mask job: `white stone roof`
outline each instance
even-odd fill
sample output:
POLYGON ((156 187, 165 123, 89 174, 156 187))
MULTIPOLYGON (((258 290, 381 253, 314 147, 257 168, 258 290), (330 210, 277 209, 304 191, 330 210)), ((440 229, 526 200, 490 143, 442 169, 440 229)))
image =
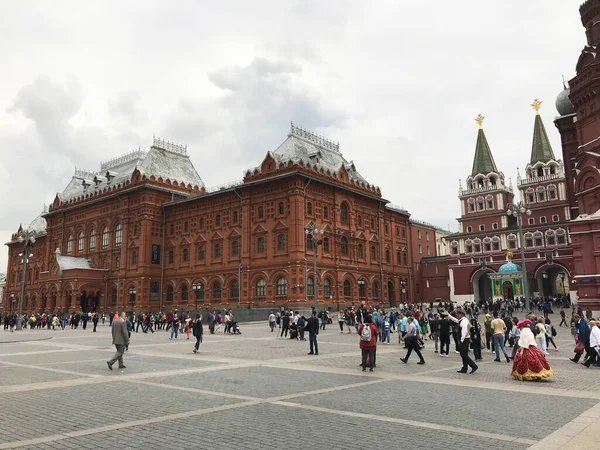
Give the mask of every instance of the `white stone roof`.
POLYGON ((47 223, 45 218, 42 216, 48 212, 45 205, 43 212, 39 215, 30 223, 25 227, 24 226, 24 231, 27 231, 35 233, 37 235, 45 234, 46 232, 47 223))
POLYGON ((140 171, 142 175, 160 177, 164 180, 176 181, 194 187, 203 188, 204 184, 189 158, 186 147, 155 138, 152 146, 149 151, 138 150, 102 163, 98 172, 76 169, 72 179, 62 193, 58 194, 61 201, 66 201, 88 193, 100 191, 108 187, 123 185, 129 179, 136 168, 140 171))
POLYGON ((59 264, 60 271, 75 269, 92 269, 89 260, 85 258, 66 256, 57 253, 56 256, 57 263, 59 264))
MULTIPOLYGON (((365 184, 368 187, 373 187, 359 174, 354 165, 353 161, 348 162, 339 151, 339 143, 335 143, 313 133, 292 124, 287 139, 274 151, 269 153, 277 163, 283 163, 288 162, 297 163, 301 161, 305 164, 313 166, 337 174, 343 165, 348 173, 350 180, 365 184)), ((260 166, 250 171, 260 170, 260 166)))

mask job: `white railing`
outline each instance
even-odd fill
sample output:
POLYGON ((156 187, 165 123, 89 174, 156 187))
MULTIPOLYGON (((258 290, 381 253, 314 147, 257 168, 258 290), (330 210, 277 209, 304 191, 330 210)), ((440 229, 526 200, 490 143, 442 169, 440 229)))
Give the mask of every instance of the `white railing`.
POLYGON ((237 181, 233 181, 226 183, 206 188, 206 192, 210 193, 224 190, 232 188, 243 184, 243 180, 235 180, 237 181))
POLYGON ((534 177, 522 179, 518 181, 518 185, 524 185, 537 183, 551 180, 555 180, 564 178, 564 175, 560 174, 551 174, 546 176, 538 177, 534 177))

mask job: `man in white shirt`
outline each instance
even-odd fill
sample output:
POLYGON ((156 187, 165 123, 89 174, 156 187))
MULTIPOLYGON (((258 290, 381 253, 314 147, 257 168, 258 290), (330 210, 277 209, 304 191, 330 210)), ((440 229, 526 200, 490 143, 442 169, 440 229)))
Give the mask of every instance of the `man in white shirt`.
POLYGON ((463 373, 467 373, 468 367, 472 367, 470 373, 473 374, 478 368, 477 364, 469 357, 470 337, 470 325, 469 321, 465 316, 465 312, 461 309, 457 309, 456 312, 458 319, 448 314, 448 312, 444 310, 443 314, 453 322, 458 324, 460 328, 460 337, 459 350, 463 363, 463 367, 456 372, 463 373))
POLYGON ((274 313, 272 311, 271 314, 269 316, 269 325, 271 329, 271 332, 273 332, 275 327, 276 321, 276 317, 274 313))
POLYGON ((595 321, 589 321, 590 331, 590 342, 589 347, 591 351, 587 351, 587 360, 582 364, 589 368, 591 364, 598 360, 600 349, 600 330, 595 321))

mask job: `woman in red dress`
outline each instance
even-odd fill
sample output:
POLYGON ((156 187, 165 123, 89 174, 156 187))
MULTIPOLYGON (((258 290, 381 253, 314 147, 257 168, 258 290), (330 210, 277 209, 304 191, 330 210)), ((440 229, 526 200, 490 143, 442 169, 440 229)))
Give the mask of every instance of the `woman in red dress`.
POLYGON ((522 331, 518 343, 519 349, 513 360, 512 376, 519 380, 524 380, 529 381, 552 377, 554 373, 550 367, 543 353, 537 348, 535 338, 530 328, 531 324, 531 320, 522 320, 516 326, 522 331))

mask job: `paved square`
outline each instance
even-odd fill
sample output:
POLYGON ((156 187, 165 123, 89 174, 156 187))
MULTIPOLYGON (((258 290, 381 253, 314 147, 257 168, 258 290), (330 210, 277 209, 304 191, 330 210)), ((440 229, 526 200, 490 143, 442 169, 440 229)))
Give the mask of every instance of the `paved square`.
POLYGON ((460 357, 453 352, 448 359, 434 354, 432 342, 426 342, 424 366, 417 365, 415 356, 405 366, 398 359, 405 354, 393 334, 392 344, 378 346, 376 372, 362 372, 359 367, 359 337, 330 328, 319 336, 320 356, 309 356, 307 342, 278 338, 263 324, 246 324, 242 336, 206 335, 199 354, 192 354, 193 339, 168 340, 170 334, 162 331, 151 334, 134 333, 125 359, 126 369, 109 371, 105 362, 113 353, 109 326, 99 326, 97 334, 84 329, 55 332, 39 330, 0 334, 0 393, 3 414, 0 423, 0 448, 58 449, 67 448, 148 448, 156 445, 157 436, 169 439, 170 448, 213 448, 226 443, 240 449, 265 449, 281 444, 281 432, 302 437, 302 447, 321 449, 349 449, 366 445, 355 430, 368 430, 380 448, 409 448, 402 444, 410 439, 410 449, 446 450, 454 448, 490 449, 545 448, 569 448, 579 446, 578 435, 589 436, 600 424, 599 368, 586 369, 569 361, 574 344, 567 329, 561 328, 556 341, 560 351, 551 350, 550 363, 557 376, 541 383, 518 382, 510 377, 510 364, 493 362, 494 355, 486 354, 476 375, 459 375, 460 357))

